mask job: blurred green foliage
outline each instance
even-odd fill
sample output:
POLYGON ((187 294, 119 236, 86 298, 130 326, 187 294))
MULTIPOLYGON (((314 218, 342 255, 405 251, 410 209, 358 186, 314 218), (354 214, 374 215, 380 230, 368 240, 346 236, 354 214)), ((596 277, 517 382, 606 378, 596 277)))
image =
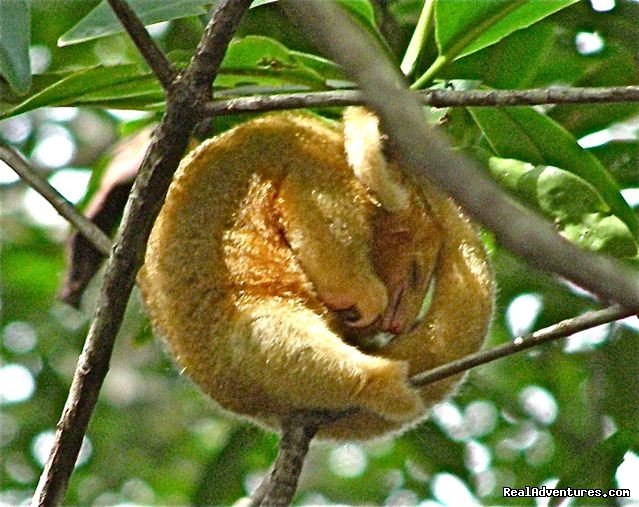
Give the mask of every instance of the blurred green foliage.
MULTIPOLYGON (((297 498, 299 504, 472 505, 546 505, 531 498, 503 498, 502 487, 554 485, 592 488, 633 487, 633 502, 639 501, 635 478, 639 473, 639 345, 636 319, 603 327, 475 369, 457 397, 436 407, 432 419, 397 439, 363 444, 315 443, 308 458, 297 498)), ((221 414, 192 385, 179 376, 152 333, 135 293, 116 347, 111 368, 65 502, 74 505, 228 505, 247 495, 270 465, 278 447, 275 436, 221 414)), ((164 102, 158 86, 125 34, 109 32, 102 5, 96 0, 2 2, 0 28, 13 7, 23 30, 0 36, 0 139, 19 148, 41 172, 70 192, 84 191, 81 174, 93 175, 82 203, 94 192, 114 142, 156 120, 164 102), (24 74, 27 51, 33 77, 24 74)), ((24 503, 33 492, 88 328, 99 280, 90 287, 78 311, 55 300, 65 268, 63 242, 67 228, 0 162, 0 353, 0 505, 24 503)), ((601 2, 528 2, 529 12, 516 6, 522 2, 484 2, 481 13, 468 1, 460 13, 455 0, 438 0, 434 30, 421 35, 411 75, 453 80, 453 86, 512 88, 557 85, 601 86, 639 84, 639 3, 617 0, 601 11, 601 2), (458 25, 452 26, 448 10, 458 14, 458 25)), ((639 109, 636 103, 501 110, 452 110, 439 113, 454 146, 483 161, 496 156, 536 165, 555 165, 564 172, 561 199, 543 201, 548 217, 575 208, 595 190, 605 210, 626 226, 636 244, 637 214, 627 203, 639 204, 639 109), (588 195, 573 189, 588 188, 588 195)), ((350 86, 337 66, 317 55, 272 2, 259 2, 244 21, 215 86, 226 94, 247 95, 266 92, 331 89, 350 86)), ((534 271, 502 249, 486 234, 499 287, 494 324, 487 347, 512 340, 515 335, 546 326, 599 306, 590 296, 549 275, 534 271)), ((421 0, 343 1, 360 23, 381 39, 383 32, 400 61, 422 10, 421 0)), ((211 1, 174 2, 150 21, 166 21, 153 27, 154 37, 177 65, 185 65, 206 21, 211 1)), ((630 500, 578 499, 575 504, 630 505, 630 500)), ((216 119, 217 131, 241 117, 216 119)), ((131 2, 144 14, 155 2, 131 2)))

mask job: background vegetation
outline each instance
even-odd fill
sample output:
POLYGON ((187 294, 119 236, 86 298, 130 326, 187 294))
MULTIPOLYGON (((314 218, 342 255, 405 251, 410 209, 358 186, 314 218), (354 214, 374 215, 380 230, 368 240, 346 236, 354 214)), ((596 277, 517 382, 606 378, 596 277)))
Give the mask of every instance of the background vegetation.
MULTIPOLYGON (((502 486, 631 487, 634 497, 618 503, 639 502, 639 491, 632 479, 639 474, 639 346, 636 317, 586 331, 561 342, 540 347, 476 369, 457 397, 436 407, 432 419, 398 439, 367 444, 315 444, 309 456, 297 499, 299 503, 414 505, 535 504, 535 499, 503 499, 502 486)), ((0 2, 0 140, 18 148, 49 181, 82 207, 95 194, 116 142, 158 120, 163 106, 163 92, 104 2, 89 0, 0 2)), ((272 461, 277 449, 277 438, 221 414, 191 384, 180 378, 151 332, 138 298, 134 293, 102 394, 65 501, 71 505, 174 504, 227 505, 248 494, 272 461)), ((434 120, 441 120, 455 147, 478 159, 525 204, 548 216, 564 234, 585 247, 636 262, 638 221, 633 206, 639 204, 639 103, 506 109, 455 108, 429 111, 434 120), (547 186, 541 175, 546 166, 559 166, 547 186), (533 165, 528 166, 503 159, 516 159, 533 165)), ((55 299, 65 271, 63 245, 67 230, 64 221, 0 161, 1 364, 0 369, 0 503, 14 505, 30 499, 47 454, 89 323, 99 280, 93 282, 77 310, 55 299)), ((422 84, 459 89, 639 84, 639 3, 630 1, 485 2, 494 10, 510 4, 513 12, 500 23, 481 23, 491 13, 463 10, 475 3, 438 0, 434 30, 424 32, 415 58, 403 59, 414 80, 427 73, 422 84), (545 6, 538 12, 525 12, 515 4, 545 6)), ((217 97, 348 88, 350 84, 337 66, 319 57, 273 2, 256 2, 248 14, 215 82, 217 97)), ((499 285, 498 306, 487 346, 508 342, 516 336, 599 307, 597 301, 568 283, 530 268, 504 250, 486 233, 499 285)), ((162 47, 177 66, 187 63, 207 18, 212 1, 131 1, 162 47)), ((401 62, 422 9, 422 1, 404 0, 373 3, 352 0, 342 2, 401 62)), ((209 129, 218 132, 248 115, 217 117, 209 129)), ((319 111, 335 118, 340 111, 325 107, 319 111)))

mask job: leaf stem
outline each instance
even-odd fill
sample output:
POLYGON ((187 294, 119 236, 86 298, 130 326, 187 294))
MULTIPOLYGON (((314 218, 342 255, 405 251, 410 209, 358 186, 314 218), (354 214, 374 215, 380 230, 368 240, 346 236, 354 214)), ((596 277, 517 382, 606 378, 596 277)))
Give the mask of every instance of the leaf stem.
POLYGON ((498 21, 504 18, 529 0, 511 0, 511 4, 501 8, 495 15, 485 18, 482 22, 478 23, 470 30, 459 37, 451 47, 442 51, 440 47, 440 55, 424 74, 414 82, 410 89, 422 89, 436 76, 439 71, 458 57, 467 47, 484 33, 494 24, 498 21))
POLYGON ((414 72, 433 27, 434 11, 434 0, 425 0, 417 24, 403 58, 400 67, 404 75, 409 76, 414 72))

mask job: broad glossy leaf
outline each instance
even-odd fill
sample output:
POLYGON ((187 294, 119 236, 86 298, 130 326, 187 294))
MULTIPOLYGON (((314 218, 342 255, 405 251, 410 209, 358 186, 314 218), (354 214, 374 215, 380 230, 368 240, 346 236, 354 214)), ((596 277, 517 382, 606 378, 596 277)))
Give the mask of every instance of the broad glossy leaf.
POLYGON ((306 67, 315 71, 321 75, 325 79, 346 80, 347 78, 343 70, 340 66, 333 62, 316 55, 294 51, 289 52, 301 63, 306 67))
MULTIPOLYGON (((340 5, 361 20, 368 24, 372 27, 376 27, 375 20, 375 14, 374 9, 369 0, 336 0, 340 5)), ((277 0, 254 0, 250 8, 256 8, 260 6, 277 2, 277 0)))
POLYGON ((337 0, 337 3, 349 13, 356 21, 378 41, 380 48, 390 56, 392 53, 384 37, 378 29, 375 17, 375 10, 370 0, 337 0))
POLYGON ((504 186, 534 206, 553 221, 560 233, 568 239, 586 249, 619 257, 634 257, 637 253, 637 244, 630 230, 619 218, 611 214, 609 207, 594 187, 581 178, 571 173, 552 166, 538 166, 512 159, 490 158, 489 166, 493 176, 504 186))
MULTIPOLYGON (((58 43, 61 47, 76 44, 123 32, 124 29, 107 2, 103 1, 99 4, 86 16, 59 38, 58 43)), ((191 16, 201 15, 207 12, 204 6, 217 2, 213 0, 176 0, 168 2, 159 2, 155 0, 132 0, 128 2, 145 25, 191 16)))
POLYGON ((338 3, 352 14, 369 24, 372 27, 376 27, 375 14, 373 6, 369 0, 338 0, 338 3))
MULTIPOLYGON (((141 80, 146 79, 145 85, 152 89, 156 81, 149 71, 145 69, 140 65, 130 64, 111 66, 98 66, 74 72, 58 75, 60 79, 56 80, 25 100, 12 107, 1 112, 0 119, 23 113, 27 111, 46 106, 67 106, 83 104, 82 97, 90 97, 93 92, 103 94, 111 87, 118 87, 122 85, 139 86, 141 80)), ((51 83, 51 76, 43 76, 34 80, 34 86, 41 79, 47 83, 51 83)), ((130 96, 131 88, 125 87, 126 95, 130 96)), ((155 84, 158 90, 160 85, 155 84)))
POLYGON ((28 0, 0 0, 0 76, 4 77, 14 91, 20 94, 26 93, 31 85, 31 71, 29 55, 30 35, 30 8, 28 0))
POLYGON ((499 157, 516 159, 536 165, 554 166, 577 175, 595 188, 615 215, 627 225, 634 237, 639 236, 639 222, 634 212, 620 195, 618 185, 597 159, 590 153, 579 146, 573 136, 550 118, 528 107, 498 108, 468 108, 471 114, 483 132, 492 149, 499 157))
POLYGON ((496 88, 505 89, 525 88, 534 83, 538 72, 547 57, 549 50, 554 46, 557 35, 557 30, 551 22, 542 21, 524 30, 517 31, 506 38, 493 45, 466 57, 457 60, 446 68, 437 76, 443 79, 480 79, 483 84, 496 88))
POLYGON ((215 83, 218 86, 226 88, 236 86, 240 83, 246 85, 268 86, 285 83, 320 87, 324 87, 324 80, 322 76, 310 68, 305 66, 301 59, 299 58, 284 45, 273 39, 260 36, 249 36, 230 44, 224 59, 221 71, 215 83))
POLYGON ((436 39, 441 55, 446 57, 449 61, 470 54, 495 43, 517 30, 525 28, 546 17, 576 2, 578 0, 546 0, 542 1, 520 0, 482 0, 481 2, 452 0, 437 0, 435 7, 436 31, 436 39))
MULTIPOLYGON (((108 66, 95 66, 72 72, 47 74, 35 76, 32 95, 25 99, 11 94, 3 94, 4 103, 0 103, 0 119, 16 115, 44 106, 71 106, 86 105, 130 109, 161 109, 165 96, 155 77, 145 65, 131 63, 108 66)), ((292 51, 273 39, 259 36, 248 36, 230 45, 214 85, 216 89, 233 90, 237 95, 254 94, 258 91, 322 90, 328 88, 327 79, 340 79, 341 75, 337 66, 320 58, 292 51)), ((186 51, 175 51, 168 56, 177 67, 185 66, 190 56, 186 51)))

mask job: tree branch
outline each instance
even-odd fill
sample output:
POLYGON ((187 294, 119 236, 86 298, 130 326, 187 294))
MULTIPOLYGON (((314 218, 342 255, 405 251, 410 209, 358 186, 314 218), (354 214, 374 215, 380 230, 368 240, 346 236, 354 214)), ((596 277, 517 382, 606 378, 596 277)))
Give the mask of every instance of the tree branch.
MULTIPOLYGON (((301 470, 311 439, 322 425, 336 421, 345 416, 353 413, 356 409, 338 412, 322 411, 300 411, 293 414, 283 422, 279 453, 270 473, 262 482, 251 497, 248 507, 291 505, 301 470)), ((575 333, 634 315, 632 311, 619 306, 612 306, 602 310, 589 312, 560 322, 525 336, 517 337, 511 342, 483 351, 468 356, 414 376, 409 380, 414 387, 422 387, 469 370, 473 368, 545 343, 567 337, 575 333)))
POLYGON ((335 412, 325 411, 312 411, 298 411, 291 414, 282 421, 281 436, 278 455, 271 470, 252 495, 247 507, 284 507, 290 505, 296 492, 299 479, 307 452, 311 441, 321 426, 339 419, 352 411, 335 412))
POLYGON ((212 92, 212 85, 211 76, 216 75, 218 71, 235 30, 237 20, 241 18, 251 2, 247 0, 224 0, 224 9, 218 8, 206 28, 189 66, 187 73, 194 87, 209 90, 208 96, 210 101, 212 92), (234 27, 230 31, 228 27, 234 27))
POLYGON ((37 172, 18 151, 0 141, 0 160, 4 161, 25 181, 54 207, 59 214, 67 220, 90 242, 104 255, 108 255, 111 249, 111 241, 108 236, 80 212, 62 195, 43 178, 37 172))
POLYGON ((629 308, 639 309, 639 275, 616 260, 582 250, 558 235, 551 224, 532 212, 516 204, 500 188, 476 163, 451 150, 445 139, 425 122, 419 102, 407 88, 404 78, 379 50, 369 35, 358 29, 351 20, 332 1, 310 2, 299 0, 282 0, 282 4, 297 24, 303 27, 322 49, 344 67, 360 85, 368 105, 381 118, 383 127, 397 150, 405 170, 421 184, 429 185, 432 181, 449 194, 471 215, 493 232, 501 244, 541 269, 559 274, 608 301, 615 301, 629 308))
POLYGON ((318 424, 307 423, 308 417, 305 413, 295 414, 283 420, 278 455, 268 476, 260 485, 254 494, 249 505, 254 506, 283 507, 290 505, 295 494, 299 478, 310 443, 319 428, 318 424))
POLYGON ((479 107, 512 106, 555 104, 582 104, 639 102, 639 86, 618 86, 616 87, 582 87, 556 87, 520 90, 466 90, 462 91, 452 90, 430 90, 419 92, 418 95, 423 103, 436 107, 474 106, 479 107))
POLYGON ((154 41, 133 9, 129 6, 125 0, 108 0, 111 7, 145 60, 158 79, 165 90, 168 90, 176 77, 177 73, 167 58, 154 41))
MULTIPOLYGON (((79 359, 71 388, 55 437, 53 447, 32 501, 34 505, 44 506, 59 505, 62 501, 85 433, 107 371, 115 340, 137 272, 143 261, 146 243, 155 219, 161 207, 173 174, 184 152, 193 129, 200 117, 198 113, 205 100, 210 100, 211 83, 219 67, 209 61, 200 62, 197 54, 192 63, 169 89, 165 114, 155 134, 132 190, 111 256, 108 262, 95 313, 82 353, 79 359), (204 69, 211 73, 204 79, 204 69)), ((222 0, 205 32, 201 46, 208 47, 211 39, 222 45, 215 50, 223 54, 243 14, 250 4, 250 0, 222 0)))
MULTIPOLYGON (((619 87, 587 88, 559 87, 521 90, 459 90, 435 89, 413 92, 422 104, 440 108, 449 107, 500 107, 530 105, 614 103, 639 102, 639 86, 621 86, 619 87)), ((335 90, 331 91, 294 93, 238 97, 218 100, 205 104, 202 116, 214 116, 230 114, 315 107, 337 107, 364 104, 364 95, 359 90, 335 90)))
POLYGON ((561 321, 550 326, 527 335, 516 338, 512 341, 489 349, 472 354, 460 359, 414 376, 409 380, 414 387, 421 387, 469 370, 477 366, 488 363, 493 361, 545 343, 567 337, 578 332, 635 315, 633 311, 616 305, 597 311, 587 312, 582 315, 561 321))

